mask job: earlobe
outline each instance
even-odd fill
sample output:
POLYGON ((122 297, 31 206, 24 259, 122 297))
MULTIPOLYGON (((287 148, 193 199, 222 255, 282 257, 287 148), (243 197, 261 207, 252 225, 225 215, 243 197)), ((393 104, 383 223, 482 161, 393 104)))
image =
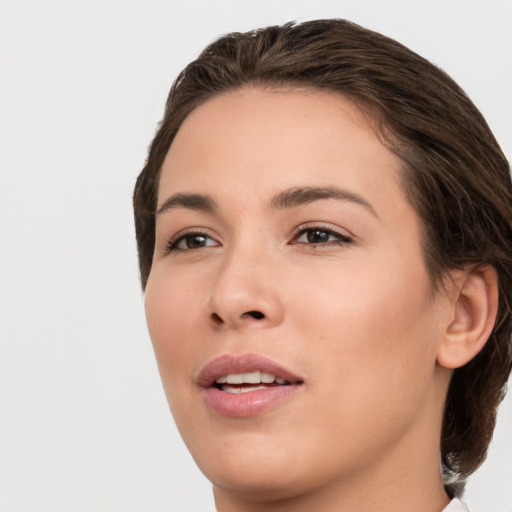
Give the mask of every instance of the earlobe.
POLYGON ((476 356, 484 346, 492 331, 496 320, 498 305, 498 277, 495 269, 492 265, 483 264, 466 269, 456 276, 454 280, 456 285, 452 307, 452 317, 445 330, 442 342, 439 346, 437 360, 440 365, 446 368, 453 369, 463 366, 476 356))

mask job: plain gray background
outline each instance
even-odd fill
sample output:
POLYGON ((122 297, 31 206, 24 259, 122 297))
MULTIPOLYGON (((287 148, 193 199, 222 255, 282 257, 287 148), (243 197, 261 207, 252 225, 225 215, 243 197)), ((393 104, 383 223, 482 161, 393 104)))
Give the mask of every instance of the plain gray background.
MULTIPOLYGON (((373 0, 143 1, 40 1, 0 0, 0 141, 1 153, 0 218, 1 225, 0 326, 0 509, 4 512, 108 512, 213 511, 210 484, 202 477, 181 442, 168 411, 146 329, 139 286, 131 208, 132 187, 161 114, 168 89, 177 73, 210 41, 223 33, 299 19, 344 17, 395 38, 441 66, 457 80, 483 112, 508 157, 512 159, 512 71, 512 2, 508 0, 421 1, 373 0)), ((488 461, 468 484, 467 499, 474 512, 510 512, 512 508, 512 400, 510 396, 500 409, 499 423, 488 461)))

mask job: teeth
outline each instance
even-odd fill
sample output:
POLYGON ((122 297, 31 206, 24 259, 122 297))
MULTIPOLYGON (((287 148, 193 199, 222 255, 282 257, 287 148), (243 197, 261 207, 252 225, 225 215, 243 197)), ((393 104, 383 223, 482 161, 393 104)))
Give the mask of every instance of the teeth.
MULTIPOLYGON (((244 383, 255 384, 259 384, 261 381, 261 372, 259 371, 253 371, 255 372, 246 373, 242 374, 243 380, 244 383)), ((229 384, 229 379, 228 382, 229 384)))
POLYGON ((243 393, 252 392, 257 390, 266 389, 265 386, 247 387, 248 388, 240 387, 232 387, 228 385, 222 387, 222 390, 229 393, 238 394, 243 393))
POLYGON ((227 383, 230 384, 242 384, 244 381, 244 374, 231 374, 227 376, 227 383))
POLYGON ((218 384, 237 384, 237 385, 246 383, 249 384, 257 384, 261 383, 270 384, 274 382, 274 381, 279 384, 285 384, 286 380, 281 378, 277 378, 272 374, 259 371, 253 371, 240 374, 231 374, 217 378, 215 382, 218 384))

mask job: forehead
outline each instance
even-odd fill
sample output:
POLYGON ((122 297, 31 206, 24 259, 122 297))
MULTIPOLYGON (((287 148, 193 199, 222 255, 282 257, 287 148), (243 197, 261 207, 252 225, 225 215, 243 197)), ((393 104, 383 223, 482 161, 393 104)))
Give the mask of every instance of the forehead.
POLYGON ((352 101, 339 94, 326 91, 302 89, 271 90, 251 87, 223 94, 210 99, 190 113, 181 126, 170 148, 163 165, 159 193, 159 204, 163 197, 178 192, 216 192, 221 195, 251 198, 258 195, 270 196, 282 189, 297 186, 324 186, 335 185, 378 196, 392 188, 395 196, 402 196, 399 177, 402 162, 381 143, 367 117, 352 101))

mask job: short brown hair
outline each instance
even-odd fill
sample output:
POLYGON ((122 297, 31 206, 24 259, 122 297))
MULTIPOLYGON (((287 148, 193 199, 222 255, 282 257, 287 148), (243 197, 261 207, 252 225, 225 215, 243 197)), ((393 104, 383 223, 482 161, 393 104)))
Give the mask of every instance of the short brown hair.
POLYGON ((160 169, 171 144, 182 122, 192 110, 212 96, 248 85, 267 87, 305 87, 336 91, 352 99, 373 120, 379 137, 404 162, 403 185, 410 201, 422 219, 425 262, 434 285, 438 286, 447 270, 469 264, 492 264, 497 271, 499 279, 499 311, 494 329, 484 349, 468 364, 454 371, 446 402, 441 443, 442 461, 446 476, 463 480, 483 462, 495 424, 497 407, 503 396, 512 365, 511 333, 512 329, 512 188, 509 165, 483 117, 461 89, 446 73, 394 40, 344 20, 331 19, 273 26, 245 33, 228 34, 211 44, 178 77, 170 90, 163 119, 151 144, 147 163, 138 178, 133 197, 141 281, 144 289, 151 269, 155 238, 155 215, 160 169))

